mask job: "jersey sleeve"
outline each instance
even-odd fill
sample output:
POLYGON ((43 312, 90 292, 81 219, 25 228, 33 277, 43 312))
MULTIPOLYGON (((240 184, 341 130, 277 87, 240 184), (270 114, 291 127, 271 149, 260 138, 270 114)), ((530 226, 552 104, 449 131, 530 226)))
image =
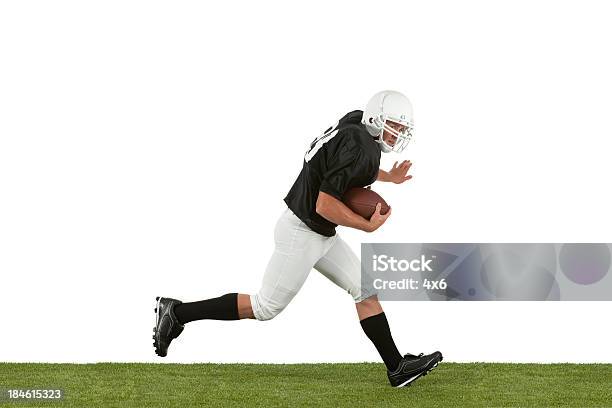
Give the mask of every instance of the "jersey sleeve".
POLYGON ((354 185, 356 181, 363 178, 364 168, 364 160, 362 156, 361 148, 355 144, 349 142, 331 161, 328 166, 327 171, 323 175, 323 179, 319 190, 331 195, 339 200, 341 200, 347 190, 354 185))

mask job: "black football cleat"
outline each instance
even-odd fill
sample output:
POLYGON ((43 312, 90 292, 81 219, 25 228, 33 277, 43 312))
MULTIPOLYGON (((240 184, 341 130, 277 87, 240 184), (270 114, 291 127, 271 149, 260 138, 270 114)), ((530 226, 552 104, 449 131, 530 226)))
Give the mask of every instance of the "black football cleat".
POLYGON ((181 325, 174 313, 174 307, 182 302, 175 299, 160 297, 156 297, 157 305, 155 309, 156 315, 156 324, 153 336, 155 352, 159 357, 165 357, 169 346, 172 340, 178 337, 184 329, 184 325, 181 325))
POLYGON ((393 387, 403 387, 409 385, 420 377, 425 375, 434 368, 442 361, 443 357, 439 350, 431 354, 425 355, 422 353, 417 356, 410 354, 406 354, 395 371, 387 371, 389 381, 393 387))

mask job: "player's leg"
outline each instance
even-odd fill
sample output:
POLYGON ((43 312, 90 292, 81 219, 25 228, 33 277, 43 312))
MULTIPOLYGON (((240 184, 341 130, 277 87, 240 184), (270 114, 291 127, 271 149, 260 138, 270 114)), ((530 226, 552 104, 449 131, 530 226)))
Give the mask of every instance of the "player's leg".
POLYGON ((384 362, 388 370, 393 371, 399 366, 402 357, 392 337, 388 321, 376 295, 355 303, 360 324, 364 332, 374 345, 384 362))
POLYGON ((348 292, 354 299, 358 316, 365 334, 372 342, 389 370, 396 370, 402 357, 394 343, 385 314, 374 293, 366 293, 361 286, 361 267, 358 257, 340 236, 336 235, 335 240, 324 256, 315 264, 315 268, 334 283, 348 292))
POLYGON ((193 321, 206 319, 221 320, 235 320, 247 318, 255 318, 259 320, 268 320, 273 318, 285 308, 302 286, 314 264, 323 254, 327 247, 326 242, 330 239, 312 231, 287 208, 275 226, 275 249, 265 271, 261 289, 253 295, 229 293, 219 297, 186 303, 170 298, 158 298, 156 327, 153 336, 156 353, 161 356, 165 356, 170 342, 182 332, 185 324, 193 321))
MULTIPOLYGON (((215 318, 204 313, 197 315, 198 311, 196 310, 194 314, 190 317, 186 316, 181 316, 184 323, 191 321, 204 319, 227 320, 254 319, 250 298, 251 295, 238 293, 236 296, 237 313, 233 312, 233 302, 227 305, 227 309, 232 311, 228 315, 233 318, 215 318)), ((225 314, 223 305, 218 309, 217 313, 225 314)))
POLYGON ((275 249, 267 265, 260 291, 254 295, 231 293, 215 298, 193 302, 177 304, 173 310, 180 324, 204 319, 221 320, 235 320, 249 318, 258 318, 258 320, 269 320, 278 314, 291 300, 300 289, 317 259, 321 257, 325 249, 323 237, 311 231, 290 211, 286 210, 277 222, 274 233, 275 249))
POLYGON ((265 271, 260 290, 255 294, 227 294, 220 297, 195 302, 178 304, 175 308, 175 314, 181 324, 203 319, 224 320, 253 319, 262 320, 269 320, 275 317, 287 306, 303 285, 315 262, 322 254, 323 246, 317 243, 317 236, 311 241, 308 233, 297 230, 288 235, 281 233, 280 238, 276 242, 275 250, 265 271))
POLYGON ((175 304, 172 311, 176 317, 179 324, 184 325, 189 322, 208 319, 211 320, 234 320, 254 318, 250 301, 250 295, 246 294, 233 293, 229 293, 219 297, 193 302, 185 303, 175 300, 175 304))
POLYGON ((315 265, 316 269, 350 294, 355 301, 356 309, 362 328, 367 336, 372 342, 386 365, 388 377, 392 386, 399 387, 408 385, 419 377, 425 375, 443 359, 441 353, 435 352, 429 355, 420 354, 419 356, 408 354, 402 357, 398 350, 392 337, 388 321, 375 293, 369 293, 366 288, 361 286, 361 264, 351 248, 337 235, 335 241, 327 252, 315 265))
POLYGON ((173 310, 180 324, 184 325, 190 322, 207 319, 212 320, 240 320, 238 304, 238 299, 242 296, 237 293, 229 293, 218 297, 192 302, 177 304, 173 310))

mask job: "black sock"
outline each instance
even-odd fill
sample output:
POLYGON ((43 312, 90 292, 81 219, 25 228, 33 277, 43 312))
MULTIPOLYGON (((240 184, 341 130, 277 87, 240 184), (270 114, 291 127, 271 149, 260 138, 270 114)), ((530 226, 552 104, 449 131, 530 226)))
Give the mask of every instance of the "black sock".
POLYGON ((390 330, 389 325, 384 312, 359 321, 365 333, 375 346, 383 360, 388 370, 393 371, 398 367, 402 357, 394 343, 390 330))
POLYGON ((192 321, 205 319, 220 320, 239 320, 237 300, 237 293, 230 293, 219 297, 195 302, 178 304, 174 309, 174 312, 181 325, 192 321))

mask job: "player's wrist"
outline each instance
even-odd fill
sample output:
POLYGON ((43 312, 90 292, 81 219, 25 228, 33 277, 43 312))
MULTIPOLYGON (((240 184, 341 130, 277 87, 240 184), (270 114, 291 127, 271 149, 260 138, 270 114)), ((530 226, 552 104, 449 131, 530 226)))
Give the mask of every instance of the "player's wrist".
POLYGON ((368 220, 365 220, 365 222, 362 228, 361 229, 365 232, 372 232, 376 230, 377 228, 376 224, 368 220))
POLYGON ((390 181, 390 173, 384 170, 380 169, 379 172, 379 174, 377 180, 382 182, 386 182, 390 181))

